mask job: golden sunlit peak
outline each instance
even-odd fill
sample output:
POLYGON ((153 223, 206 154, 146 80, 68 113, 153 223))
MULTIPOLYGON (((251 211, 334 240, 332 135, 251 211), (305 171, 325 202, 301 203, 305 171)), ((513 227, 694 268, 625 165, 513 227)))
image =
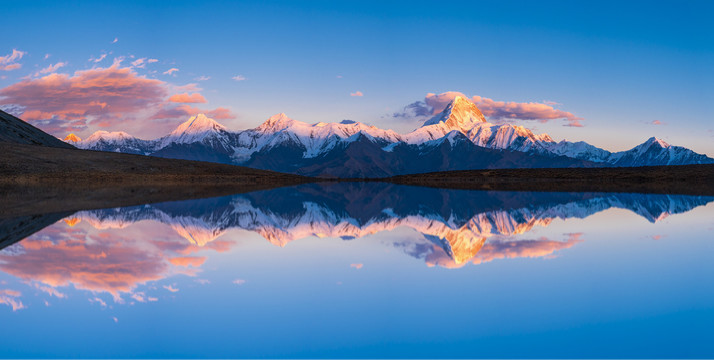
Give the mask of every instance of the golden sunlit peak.
POLYGON ((65 141, 77 142, 81 141, 81 138, 74 134, 75 133, 71 133, 65 137, 64 140, 65 141))
POLYGON ((73 227, 77 224, 81 222, 81 218, 75 217, 70 217, 72 218, 67 218, 63 219, 64 222, 71 227, 73 227))

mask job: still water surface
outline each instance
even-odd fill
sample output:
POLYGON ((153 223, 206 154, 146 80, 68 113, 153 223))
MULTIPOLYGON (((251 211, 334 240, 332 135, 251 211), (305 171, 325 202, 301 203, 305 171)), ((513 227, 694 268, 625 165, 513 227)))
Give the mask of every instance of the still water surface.
POLYGON ((343 184, 312 184, 217 198, 78 212, 58 220, 49 216, 33 218, 37 232, 0 250, 0 354, 4 357, 333 357, 469 357, 551 357, 714 357, 714 197, 640 194, 501 192, 446 190, 371 183, 343 184))

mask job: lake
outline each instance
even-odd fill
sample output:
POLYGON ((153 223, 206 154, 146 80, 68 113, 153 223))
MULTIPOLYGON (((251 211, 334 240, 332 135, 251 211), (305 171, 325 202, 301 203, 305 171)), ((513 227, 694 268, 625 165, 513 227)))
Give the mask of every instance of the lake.
POLYGON ((0 220, 0 344, 4 358, 50 357, 291 358, 714 358, 714 197, 650 194, 514 192, 450 190, 371 183, 310 184, 207 199, 180 201, 0 220))

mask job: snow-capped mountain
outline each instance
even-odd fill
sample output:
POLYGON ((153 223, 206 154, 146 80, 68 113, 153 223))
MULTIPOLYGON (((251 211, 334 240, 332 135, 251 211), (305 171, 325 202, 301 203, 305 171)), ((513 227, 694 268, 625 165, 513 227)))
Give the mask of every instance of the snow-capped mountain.
POLYGON ((654 138, 630 150, 614 153, 583 142, 554 141, 548 134, 536 134, 522 126, 489 123, 475 104, 465 97, 456 97, 443 111, 426 121, 422 126, 407 134, 401 134, 362 123, 348 120, 337 123, 320 123, 310 124, 292 119, 283 113, 272 116, 256 128, 232 133, 224 126, 202 114, 193 116, 169 134, 156 140, 141 140, 122 132, 99 131, 84 140, 74 142, 70 137, 66 141, 84 149, 123 152, 173 158, 219 162, 311 176, 340 177, 377 177, 413 173, 439 171, 496 168, 629 166, 676 165, 714 163, 713 159, 682 147, 672 146, 654 138))
POLYGON ((139 139, 122 131, 115 132, 97 131, 87 138, 79 141, 74 144, 81 149, 128 153, 135 154, 150 155, 156 147, 156 141, 146 140, 139 139))
POLYGON ((454 131, 461 132, 476 145, 487 148, 496 149, 507 149, 525 152, 532 151, 539 153, 546 153, 545 144, 554 141, 546 134, 536 135, 526 128, 509 124, 497 125, 488 122, 474 103, 464 97, 456 96, 441 113, 426 121, 423 126, 404 136, 404 141, 411 144, 418 144, 439 139, 454 131))

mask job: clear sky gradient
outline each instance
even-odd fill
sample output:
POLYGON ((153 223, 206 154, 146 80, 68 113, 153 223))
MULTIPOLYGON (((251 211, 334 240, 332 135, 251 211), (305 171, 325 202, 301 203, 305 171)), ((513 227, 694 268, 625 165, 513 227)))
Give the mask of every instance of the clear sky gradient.
POLYGON ((411 103, 424 100, 428 93, 456 92, 506 102, 541 104, 578 118, 579 128, 564 119, 514 115, 513 122, 550 135, 555 139, 583 140, 610 150, 626 150, 654 136, 714 157, 714 28, 711 24, 713 2, 534 2, 386 2, 382 1, 296 2, 111 2, 1 1, 5 28, 0 33, 0 105, 59 137, 75 132, 84 138, 96 130, 123 131, 144 138, 161 137, 197 111, 204 111, 235 131, 256 126, 275 113, 284 112, 295 119, 311 123, 350 119, 404 132, 419 126, 421 118, 393 117, 411 103))

